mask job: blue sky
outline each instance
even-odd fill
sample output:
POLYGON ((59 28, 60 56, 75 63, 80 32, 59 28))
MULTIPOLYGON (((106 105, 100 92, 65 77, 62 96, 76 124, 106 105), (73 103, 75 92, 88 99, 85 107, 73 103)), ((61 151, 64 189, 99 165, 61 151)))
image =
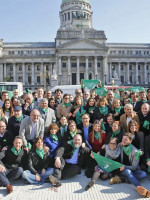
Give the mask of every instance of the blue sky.
MULTIPOLYGON (((35 42, 39 41, 48 42, 53 42, 60 24, 59 15, 61 0, 0 0, 0 38, 4 38, 4 42, 35 42)), ((108 39, 107 42, 121 42, 144 43, 150 43, 150 0, 91 0, 91 4, 93 13, 93 27, 98 30, 104 30, 108 39)))

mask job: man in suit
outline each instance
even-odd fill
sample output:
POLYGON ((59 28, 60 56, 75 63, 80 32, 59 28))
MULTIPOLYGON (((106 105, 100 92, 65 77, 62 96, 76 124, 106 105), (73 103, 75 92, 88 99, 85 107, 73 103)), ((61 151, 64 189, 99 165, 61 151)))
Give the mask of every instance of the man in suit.
POLYGON ((130 104, 126 104, 124 107, 125 112, 122 116, 121 114, 120 121, 120 125, 123 131, 123 132, 127 132, 127 129, 129 121, 134 120, 138 123, 139 126, 140 124, 139 118, 135 111, 133 111, 133 106, 130 104))
POLYGON ((33 109, 30 115, 30 117, 27 117, 22 120, 19 132, 19 134, 23 139, 23 144, 26 150, 28 151, 30 147, 29 148, 29 143, 32 144, 33 144, 33 143, 38 136, 39 136, 43 137, 44 133, 44 121, 41 117, 40 119, 40 114, 38 110, 37 109, 33 109))
POLYGON ((25 104, 22 105, 22 111, 24 115, 26 115, 30 116, 31 111, 33 110, 35 106, 33 101, 34 99, 32 94, 26 94, 25 99, 25 104))
POLYGON ((41 118, 44 120, 45 126, 44 125, 46 131, 47 127, 48 128, 51 123, 55 123, 56 121, 56 117, 53 109, 49 108, 48 105, 48 100, 45 98, 43 98, 40 102, 40 106, 38 110, 39 110, 41 118))

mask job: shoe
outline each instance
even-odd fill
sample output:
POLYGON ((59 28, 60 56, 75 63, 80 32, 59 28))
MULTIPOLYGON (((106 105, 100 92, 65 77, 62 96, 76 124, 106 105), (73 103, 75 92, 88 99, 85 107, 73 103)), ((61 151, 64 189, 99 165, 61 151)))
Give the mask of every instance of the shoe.
POLYGON ((6 186, 7 190, 7 194, 9 194, 13 192, 13 188, 11 184, 7 184, 6 186))
POLYGON ((61 185, 60 181, 57 180, 54 176, 50 175, 49 178, 50 182, 56 187, 60 187, 62 184, 61 185))
POLYGON ((91 180, 85 188, 85 191, 89 190, 94 184, 95 183, 94 180, 91 180))
POLYGON ((117 176, 111 178, 110 181, 110 183, 111 185, 117 183, 121 183, 122 182, 119 176, 115 175, 117 176))
POLYGON ((145 188, 141 186, 137 186, 136 189, 136 190, 141 196, 148 197, 149 199, 150 195, 150 191, 145 188))

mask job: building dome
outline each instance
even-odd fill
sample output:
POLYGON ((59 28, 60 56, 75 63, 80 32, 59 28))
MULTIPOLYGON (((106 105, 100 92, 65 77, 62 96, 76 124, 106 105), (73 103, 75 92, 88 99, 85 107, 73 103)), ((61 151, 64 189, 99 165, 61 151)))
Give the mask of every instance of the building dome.
POLYGON ((62 4, 69 2, 82 2, 89 3, 90 5, 90 0, 62 0, 62 4))

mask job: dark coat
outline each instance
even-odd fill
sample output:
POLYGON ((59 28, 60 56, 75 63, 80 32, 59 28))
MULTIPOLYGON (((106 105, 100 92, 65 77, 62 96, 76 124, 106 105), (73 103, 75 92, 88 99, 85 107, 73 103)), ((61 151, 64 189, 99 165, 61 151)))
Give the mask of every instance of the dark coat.
MULTIPOLYGON (((123 133, 123 132, 120 128, 120 133, 115 137, 118 139, 118 143, 120 143, 122 141, 123 133)), ((107 132, 106 140, 106 144, 109 144, 110 139, 112 136, 113 130, 111 133, 111 130, 108 134, 107 132)))
POLYGON ((148 114, 144 117, 141 111, 139 111, 138 114, 140 121, 140 131, 144 133, 144 136, 150 135, 150 130, 147 130, 147 129, 143 127, 144 121, 146 120, 150 122, 150 112, 149 110, 148 114))
POLYGON ((149 135, 145 137, 145 159, 150 159, 150 135, 149 135))
POLYGON ((12 138, 8 131, 6 130, 3 137, 0 137, 0 152, 4 146, 5 147, 6 147, 10 145, 11 144, 12 138))
POLYGON ((134 133, 135 136, 133 140, 132 141, 132 145, 134 145, 137 149, 141 149, 144 153, 144 136, 143 132, 138 132, 140 131, 134 133))
MULTIPOLYGON (((105 123, 107 119, 107 115, 105 115, 101 113, 100 114, 99 107, 95 107, 94 111, 93 120, 93 121, 103 119, 103 120, 105 123)), ((111 110, 109 106, 108 107, 108 115, 111 111, 111 110)))

